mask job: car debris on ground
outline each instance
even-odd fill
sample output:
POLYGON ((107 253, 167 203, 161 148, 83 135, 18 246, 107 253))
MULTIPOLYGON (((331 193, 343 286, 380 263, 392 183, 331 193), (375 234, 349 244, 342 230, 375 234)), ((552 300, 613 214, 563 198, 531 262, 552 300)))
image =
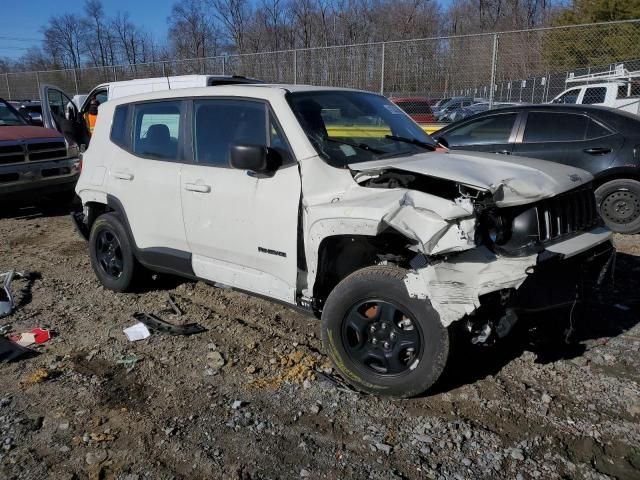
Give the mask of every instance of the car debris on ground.
POLYGON ((202 333, 206 331, 206 329, 197 323, 179 324, 173 324, 162 319, 153 314, 139 313, 135 313, 133 317, 151 329, 160 333, 165 333, 171 335, 185 335, 185 336, 202 333))

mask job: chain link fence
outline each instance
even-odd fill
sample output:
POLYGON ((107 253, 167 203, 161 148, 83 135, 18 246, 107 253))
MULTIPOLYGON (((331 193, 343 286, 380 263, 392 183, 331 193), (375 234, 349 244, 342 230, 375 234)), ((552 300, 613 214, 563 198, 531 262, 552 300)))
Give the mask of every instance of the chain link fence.
POLYGON ((350 87, 379 92, 392 97, 422 98, 426 114, 429 108, 427 100, 461 96, 472 97, 474 101, 539 103, 548 102, 565 89, 570 76, 611 71, 622 62, 628 70, 640 69, 640 20, 625 21, 483 34, 292 50, 106 67, 0 74, 0 97, 11 100, 39 99, 40 84, 56 85, 71 95, 87 93, 99 83, 153 77, 192 74, 244 75, 275 83, 291 83, 350 87))

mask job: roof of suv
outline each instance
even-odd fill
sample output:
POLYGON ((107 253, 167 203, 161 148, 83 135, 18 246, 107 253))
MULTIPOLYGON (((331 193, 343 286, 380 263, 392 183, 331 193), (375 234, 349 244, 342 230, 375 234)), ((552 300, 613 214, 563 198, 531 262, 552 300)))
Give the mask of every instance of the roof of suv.
MULTIPOLYGON (((185 97, 203 97, 229 94, 235 96, 239 96, 263 98, 270 95, 266 92, 278 92, 282 95, 289 92, 294 93, 300 92, 323 91, 341 91, 364 92, 361 90, 345 88, 303 85, 281 84, 242 84, 238 85, 226 85, 203 87, 186 88, 144 93, 135 95, 125 96, 111 100, 104 105, 110 104, 114 105, 132 103, 140 101, 157 100, 168 98, 185 97)), ((376 94, 372 92, 365 92, 368 93, 376 94)))

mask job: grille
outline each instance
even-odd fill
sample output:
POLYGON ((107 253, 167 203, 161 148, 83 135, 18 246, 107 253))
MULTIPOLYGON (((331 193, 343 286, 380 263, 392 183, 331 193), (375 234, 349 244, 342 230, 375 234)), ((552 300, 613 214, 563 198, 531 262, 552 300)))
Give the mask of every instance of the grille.
POLYGON ((590 188, 580 188, 543 201, 536 206, 539 236, 539 241, 546 242, 579 231, 585 230, 596 226, 601 222, 597 211, 594 193, 590 188))
POLYGON ((17 143, 13 145, 6 145, 0 146, 0 164, 6 164, 23 162, 25 160, 23 147, 17 143))
POLYGON ((46 160, 50 159, 65 158, 67 154, 65 142, 61 140, 60 141, 56 141, 37 143, 27 143, 27 149, 30 161, 46 160))

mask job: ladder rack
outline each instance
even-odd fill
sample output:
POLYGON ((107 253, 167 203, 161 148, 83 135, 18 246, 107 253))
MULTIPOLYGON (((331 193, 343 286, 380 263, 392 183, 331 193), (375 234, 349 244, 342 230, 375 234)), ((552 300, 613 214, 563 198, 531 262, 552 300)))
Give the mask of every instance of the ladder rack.
POLYGON ((624 66, 624 64, 617 64, 614 68, 604 72, 582 75, 574 75, 573 73, 569 73, 565 81, 566 84, 571 83, 591 83, 596 82, 600 83, 607 82, 626 81, 628 82, 636 78, 640 78, 640 70, 632 71, 627 70, 624 66))

